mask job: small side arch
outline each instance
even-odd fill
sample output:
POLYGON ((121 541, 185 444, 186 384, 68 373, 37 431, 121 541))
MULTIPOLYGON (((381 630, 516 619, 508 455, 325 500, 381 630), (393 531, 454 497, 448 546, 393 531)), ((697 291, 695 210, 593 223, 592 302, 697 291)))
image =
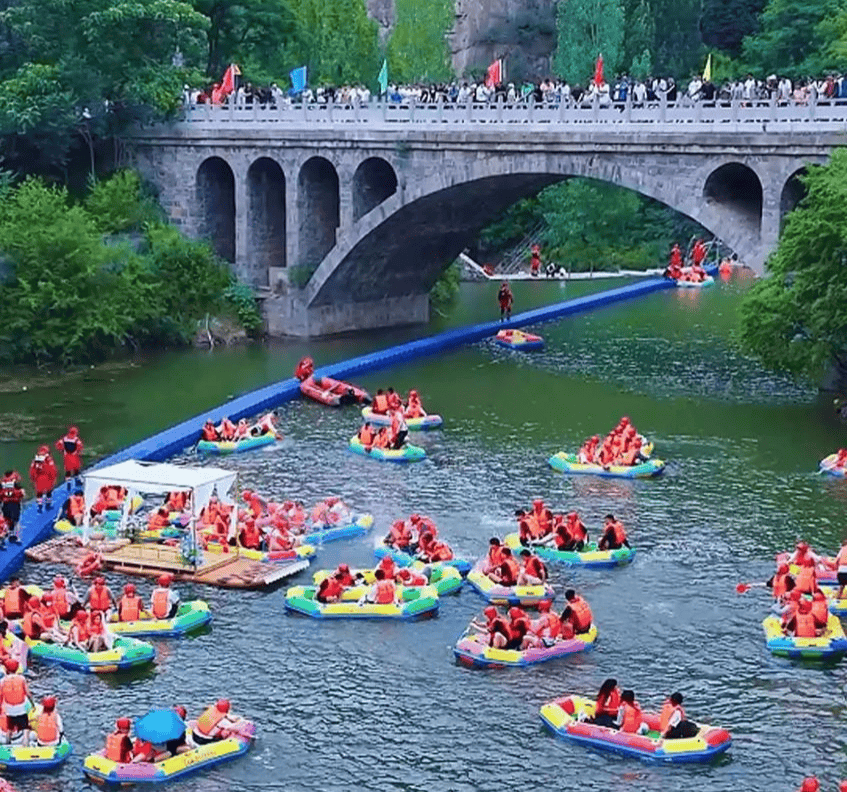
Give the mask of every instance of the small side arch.
POLYGON ((761 225, 763 202, 763 190, 761 181, 755 171, 746 165, 736 162, 730 162, 719 167, 710 173, 704 184, 703 195, 707 202, 715 204, 731 213, 737 221, 741 222, 758 236, 761 230, 761 225))
POLYGON ((353 221, 357 221, 396 192, 398 183, 397 176, 391 164, 384 159, 377 157, 370 157, 358 165, 353 177, 352 187, 353 221))
POLYGON ((254 285, 260 286, 269 284, 269 269, 286 267, 286 184, 284 172, 275 160, 262 156, 251 164, 247 173, 248 233, 247 238, 249 277, 254 285))
POLYGON ((318 155, 307 160, 301 168, 298 177, 299 225, 299 264, 312 268, 316 267, 336 243, 336 231, 340 224, 339 180, 335 166, 328 160, 318 155))
POLYGON ((198 233, 200 237, 209 239, 215 252, 230 263, 235 263, 236 246, 235 241, 235 181, 232 169, 226 161, 219 157, 214 156, 206 159, 199 166, 196 177, 195 197, 198 214, 198 233))

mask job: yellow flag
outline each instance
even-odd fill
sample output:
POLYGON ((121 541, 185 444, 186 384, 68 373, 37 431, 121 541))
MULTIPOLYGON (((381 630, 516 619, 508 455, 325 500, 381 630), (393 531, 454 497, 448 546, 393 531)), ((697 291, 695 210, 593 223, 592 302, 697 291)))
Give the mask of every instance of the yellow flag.
POLYGON ((709 53, 704 70, 703 75, 703 81, 711 81, 712 75, 712 62, 711 53, 709 53))

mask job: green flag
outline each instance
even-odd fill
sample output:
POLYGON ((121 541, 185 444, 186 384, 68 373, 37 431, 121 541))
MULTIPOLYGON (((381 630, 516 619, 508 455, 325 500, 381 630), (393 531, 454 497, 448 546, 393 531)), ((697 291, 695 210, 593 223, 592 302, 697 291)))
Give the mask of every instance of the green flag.
POLYGON ((385 94, 387 92, 388 80, 387 63, 387 59, 384 59, 383 63, 377 78, 380 91, 381 94, 385 94))

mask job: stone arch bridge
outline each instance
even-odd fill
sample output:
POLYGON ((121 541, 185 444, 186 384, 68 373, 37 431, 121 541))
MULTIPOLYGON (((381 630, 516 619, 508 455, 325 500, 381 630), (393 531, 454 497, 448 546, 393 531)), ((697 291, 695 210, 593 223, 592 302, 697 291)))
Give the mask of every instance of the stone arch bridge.
POLYGON ((619 108, 393 106, 272 108, 192 107, 178 124, 136 131, 132 148, 135 165, 159 187, 161 200, 172 220, 190 235, 210 238, 216 250, 263 295, 270 333, 278 335, 318 335, 422 321, 428 318, 427 293, 440 274, 491 220, 516 201, 570 176, 590 177, 635 190, 694 218, 739 254, 758 274, 778 238, 782 218, 802 195, 797 176, 810 163, 823 163, 847 130, 847 106, 779 107, 772 103, 762 106, 619 108), (313 271, 303 289, 292 282, 313 271))

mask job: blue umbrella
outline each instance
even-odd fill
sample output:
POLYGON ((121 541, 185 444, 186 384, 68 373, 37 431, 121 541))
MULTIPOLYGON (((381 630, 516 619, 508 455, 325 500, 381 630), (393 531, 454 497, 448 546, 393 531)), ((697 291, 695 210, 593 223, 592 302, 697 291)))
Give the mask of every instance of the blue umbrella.
POLYGON ((173 709, 158 709, 150 712, 135 723, 135 734, 140 739, 152 743, 161 744, 171 740, 178 739, 184 735, 186 730, 186 724, 173 709))

